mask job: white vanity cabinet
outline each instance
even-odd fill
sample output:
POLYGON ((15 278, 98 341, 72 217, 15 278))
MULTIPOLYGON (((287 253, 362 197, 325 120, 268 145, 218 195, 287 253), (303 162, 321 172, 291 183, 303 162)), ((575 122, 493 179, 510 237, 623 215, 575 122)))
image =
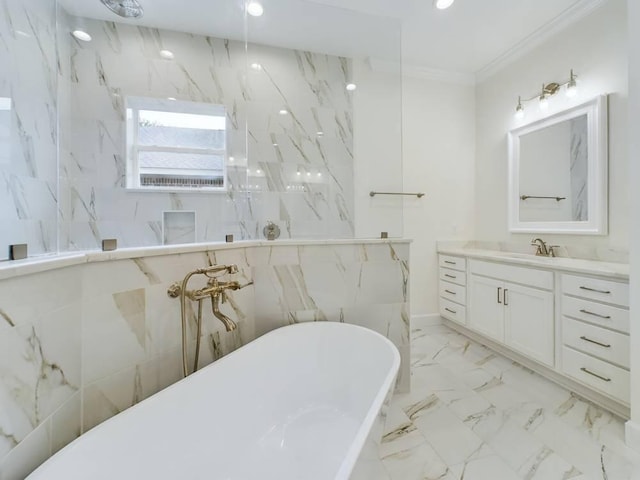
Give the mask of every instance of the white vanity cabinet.
POLYGON ((462 248, 439 254, 440 315, 451 322, 451 326, 557 382, 623 416, 629 416, 629 393, 630 389, 629 360, 630 351, 628 265, 583 260, 539 258, 532 255, 475 250, 467 254, 462 248))
POLYGON ((548 272, 481 261, 470 260, 470 296, 468 318, 468 326, 514 349, 520 353, 549 366, 554 366, 554 315, 553 274, 548 272))
POLYGON ((461 324, 466 324, 466 299, 467 295, 466 282, 467 277, 466 272, 467 263, 465 258, 453 256, 439 255, 439 305, 440 315, 443 317, 461 324))
POLYGON ((562 369, 564 373, 583 383, 625 403, 629 403, 629 360, 630 351, 629 330, 629 293, 628 284, 590 277, 562 274, 561 281, 562 342, 562 369))

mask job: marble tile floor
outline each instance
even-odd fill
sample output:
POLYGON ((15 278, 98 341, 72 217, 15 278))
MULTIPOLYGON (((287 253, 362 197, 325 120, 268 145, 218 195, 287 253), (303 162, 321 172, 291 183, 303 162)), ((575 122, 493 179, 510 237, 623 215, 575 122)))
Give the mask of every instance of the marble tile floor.
POLYGON ((375 480, 616 480, 640 478, 640 456, 625 446, 623 420, 443 325, 415 329, 412 333, 412 392, 394 396, 390 405, 385 432, 380 450, 380 465, 375 480))

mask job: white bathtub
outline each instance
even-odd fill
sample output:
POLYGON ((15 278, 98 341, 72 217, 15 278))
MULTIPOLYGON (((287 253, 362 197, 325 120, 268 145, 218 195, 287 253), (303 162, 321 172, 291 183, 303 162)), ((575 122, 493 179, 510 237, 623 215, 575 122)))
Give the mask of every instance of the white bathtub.
POLYGON ((285 327, 271 332, 96 427, 60 451, 29 476, 28 480, 170 479, 271 480, 309 480, 348 479, 369 433, 377 419, 386 397, 393 387, 400 361, 398 351, 390 341, 371 330, 341 323, 317 322, 285 327))

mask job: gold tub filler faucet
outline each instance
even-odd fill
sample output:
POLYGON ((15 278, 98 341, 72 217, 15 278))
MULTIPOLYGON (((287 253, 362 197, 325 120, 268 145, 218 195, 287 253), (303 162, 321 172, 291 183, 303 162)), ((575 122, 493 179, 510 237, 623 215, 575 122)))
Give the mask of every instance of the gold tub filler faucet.
POLYGON ((224 324, 226 331, 230 332, 237 329, 237 324, 230 318, 220 311, 220 304, 226 302, 226 290, 238 290, 252 284, 252 282, 242 285, 236 281, 221 281, 217 278, 222 275, 238 273, 238 266, 233 265, 216 265, 195 270, 187 274, 181 282, 176 282, 169 287, 167 294, 172 298, 179 298, 181 307, 182 341, 183 373, 185 377, 189 374, 188 367, 186 305, 186 298, 198 302, 197 329, 195 360, 193 371, 197 370, 199 361, 200 345, 201 340, 203 301, 210 299, 214 316, 224 324), (195 275, 204 275, 208 279, 206 285, 199 289, 187 290, 189 279, 195 275))

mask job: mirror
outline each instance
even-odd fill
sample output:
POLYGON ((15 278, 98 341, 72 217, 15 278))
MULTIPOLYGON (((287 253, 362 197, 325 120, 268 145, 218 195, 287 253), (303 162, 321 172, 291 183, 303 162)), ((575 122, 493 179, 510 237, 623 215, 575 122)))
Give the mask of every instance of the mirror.
POLYGON ((603 235, 607 233, 607 96, 599 96, 593 100, 513 130, 509 134, 509 226, 511 232, 563 233, 603 235))

